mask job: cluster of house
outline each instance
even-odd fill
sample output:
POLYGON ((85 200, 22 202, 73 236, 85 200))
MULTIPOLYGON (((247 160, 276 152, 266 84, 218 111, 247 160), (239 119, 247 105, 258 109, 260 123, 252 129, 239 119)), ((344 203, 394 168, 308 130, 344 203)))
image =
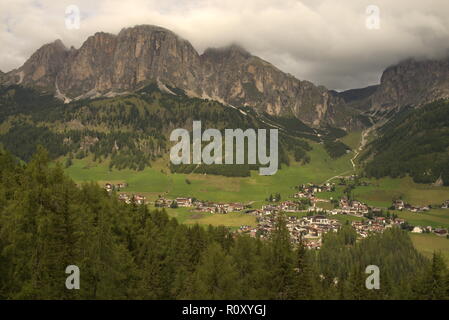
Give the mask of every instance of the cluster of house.
MULTIPOLYGON (((293 216, 289 216, 286 222, 286 226, 289 231, 291 240, 293 244, 297 244, 301 242, 307 247, 317 249, 321 248, 322 236, 326 233, 332 231, 338 231, 341 225, 337 220, 330 219, 323 215, 314 215, 312 216, 307 216, 300 218, 293 216)), ((276 214, 267 215, 260 211, 257 218, 258 223, 257 227, 243 226, 237 231, 241 233, 248 233, 249 235, 254 237, 258 233, 261 239, 268 238, 271 233, 274 229, 277 218, 276 214)))
POLYGON ((309 183, 310 184, 304 184, 297 187, 298 191, 292 196, 295 198, 304 198, 309 199, 311 200, 315 198, 315 194, 317 193, 324 192, 331 192, 335 191, 335 184, 333 183, 327 183, 320 185, 313 184, 309 183))
POLYGON ((301 211, 301 204, 297 202, 291 201, 283 201, 276 204, 273 204, 263 205, 261 211, 266 215, 273 215, 280 212, 297 212, 301 211))
POLYGON ((425 227, 419 226, 415 226, 412 230, 411 232, 414 233, 433 233, 440 236, 447 236, 448 234, 448 230, 443 228, 433 228, 430 226, 425 227))
POLYGON ((175 203, 177 207, 192 207, 193 203, 193 199, 191 198, 179 197, 175 199, 168 199, 163 197, 159 197, 155 202, 155 207, 162 207, 160 208, 167 207, 173 207, 175 203))
POLYGON ((405 210, 413 212, 425 212, 430 210, 430 208, 429 206, 425 206, 417 207, 411 205, 399 199, 400 200, 394 200, 393 203, 392 207, 396 210, 401 210, 399 211, 405 210))
POLYGON ((138 194, 130 195, 129 195, 125 193, 120 193, 118 199, 128 204, 134 203, 140 205, 142 205, 147 204, 146 197, 138 194))
POLYGON ((349 200, 348 198, 344 197, 340 200, 339 204, 339 208, 333 209, 330 214, 344 214, 362 217, 367 214, 368 214, 370 209, 376 210, 380 210, 381 209, 371 208, 367 205, 357 200, 349 200))
POLYGON ((160 196, 155 202, 155 207, 191 207, 195 211, 199 212, 216 213, 221 213, 225 214, 229 212, 236 212, 244 210, 246 206, 240 203, 226 203, 218 202, 202 201, 191 198, 180 197, 173 199, 167 199, 160 196))
POLYGON ((371 233, 382 233, 385 229, 390 228, 396 225, 399 226, 404 223, 405 223, 405 219, 393 219, 382 217, 375 217, 374 219, 370 219, 359 221, 354 221, 351 223, 352 227, 356 230, 357 233, 360 238, 365 238, 371 233))
POLYGON ((109 192, 111 192, 115 190, 120 190, 128 186, 127 183, 119 183, 117 184, 107 183, 104 185, 104 189, 109 192))

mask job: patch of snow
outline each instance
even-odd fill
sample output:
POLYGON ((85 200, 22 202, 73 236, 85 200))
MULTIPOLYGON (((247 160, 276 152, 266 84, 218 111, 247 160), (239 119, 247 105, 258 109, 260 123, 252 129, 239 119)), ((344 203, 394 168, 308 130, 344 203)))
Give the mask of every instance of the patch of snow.
POLYGON ((18 83, 16 84, 21 84, 23 82, 24 76, 24 72, 22 71, 21 70, 18 74, 20 78, 19 79, 18 83))
POLYGON ((172 91, 168 88, 167 88, 165 84, 163 84, 158 78, 157 81, 158 88, 162 91, 176 96, 177 94, 172 91))
POLYGON ((55 81, 56 94, 55 95, 56 98, 61 100, 66 104, 71 102, 72 100, 66 96, 60 91, 57 81, 55 81))

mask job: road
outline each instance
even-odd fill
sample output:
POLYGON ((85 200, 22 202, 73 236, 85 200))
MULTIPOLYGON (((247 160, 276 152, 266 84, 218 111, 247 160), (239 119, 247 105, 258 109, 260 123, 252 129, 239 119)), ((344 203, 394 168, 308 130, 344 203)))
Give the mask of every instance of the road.
POLYGON ((356 167, 355 161, 365 146, 367 142, 367 137, 371 132, 371 131, 375 129, 375 125, 362 132, 361 138, 359 146, 356 150, 354 155, 350 160, 351 164, 353 168, 352 170, 349 170, 332 177, 325 181, 325 183, 327 183, 334 179, 339 178, 348 174, 354 171, 355 171, 356 167))

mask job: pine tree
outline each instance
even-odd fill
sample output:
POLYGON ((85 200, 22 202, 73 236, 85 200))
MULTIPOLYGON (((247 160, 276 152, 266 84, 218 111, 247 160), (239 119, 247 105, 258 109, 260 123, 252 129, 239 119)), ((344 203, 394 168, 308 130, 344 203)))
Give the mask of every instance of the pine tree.
POLYGON ((272 233, 269 245, 268 265, 270 269, 270 275, 268 281, 272 299, 290 299, 294 298, 294 293, 292 287, 294 280, 294 256, 291 244, 290 234, 286 226, 285 216, 279 215, 276 220, 275 227, 272 233))
POLYGON ((214 300, 231 299, 241 299, 241 284, 236 270, 235 263, 232 257, 226 254, 219 244, 213 242, 206 251, 201 260, 201 261, 196 270, 193 279, 193 294, 189 298, 198 299, 210 299, 214 300))
POLYGON ((294 287, 295 294, 295 298, 301 300, 316 299, 318 296, 318 280, 315 273, 313 271, 310 260, 307 254, 307 250, 301 241, 296 251, 296 271, 294 287))
POLYGON ((432 258, 432 262, 430 266, 426 269, 421 278, 416 284, 414 288, 414 291, 417 299, 436 300, 445 299, 449 299, 448 292, 448 270, 443 257, 440 253, 434 252, 432 258))

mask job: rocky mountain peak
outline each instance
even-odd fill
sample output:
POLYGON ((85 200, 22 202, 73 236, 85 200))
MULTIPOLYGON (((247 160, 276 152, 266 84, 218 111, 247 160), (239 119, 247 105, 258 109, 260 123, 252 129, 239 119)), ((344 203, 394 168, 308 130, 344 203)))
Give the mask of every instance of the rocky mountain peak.
POLYGON ((396 65, 388 67, 384 72, 382 76, 380 85, 372 97, 371 109, 375 111, 383 111, 400 108, 406 106, 418 107, 436 100, 449 98, 449 58, 434 60, 424 60, 408 59, 396 65))
POLYGON ((214 57, 217 59, 234 59, 236 58, 247 59, 253 56, 246 50, 241 46, 237 44, 231 44, 231 45, 219 48, 209 48, 205 50, 202 56, 210 58, 214 57))
POLYGON ((209 48, 200 56, 191 43, 167 29, 151 25, 138 25, 133 27, 123 29, 116 35, 102 32, 98 32, 88 38, 79 49, 71 48, 67 50, 60 40, 47 45, 38 50, 21 68, 8 74, 12 83, 44 87, 53 90, 56 96, 65 100, 93 97, 133 91, 151 82, 183 89, 188 95, 215 100, 235 106, 248 106, 273 115, 284 115, 295 116, 309 125, 318 126, 325 123, 343 127, 347 124, 342 100, 329 94, 326 88, 316 86, 308 81, 301 81, 281 71, 269 63, 251 54, 239 45, 234 44, 221 48, 209 48))
POLYGON ((58 73, 65 61, 68 51, 60 39, 44 45, 40 48, 27 60, 23 66, 18 69, 9 72, 5 78, 7 83, 14 83, 37 87, 51 91, 54 86, 56 77, 58 73))
POLYGON ((119 33, 118 36, 129 36, 133 34, 135 35, 140 34, 161 33, 168 34, 179 38, 179 36, 170 30, 159 26, 146 24, 141 24, 143 25, 136 25, 132 27, 123 28, 119 33))

